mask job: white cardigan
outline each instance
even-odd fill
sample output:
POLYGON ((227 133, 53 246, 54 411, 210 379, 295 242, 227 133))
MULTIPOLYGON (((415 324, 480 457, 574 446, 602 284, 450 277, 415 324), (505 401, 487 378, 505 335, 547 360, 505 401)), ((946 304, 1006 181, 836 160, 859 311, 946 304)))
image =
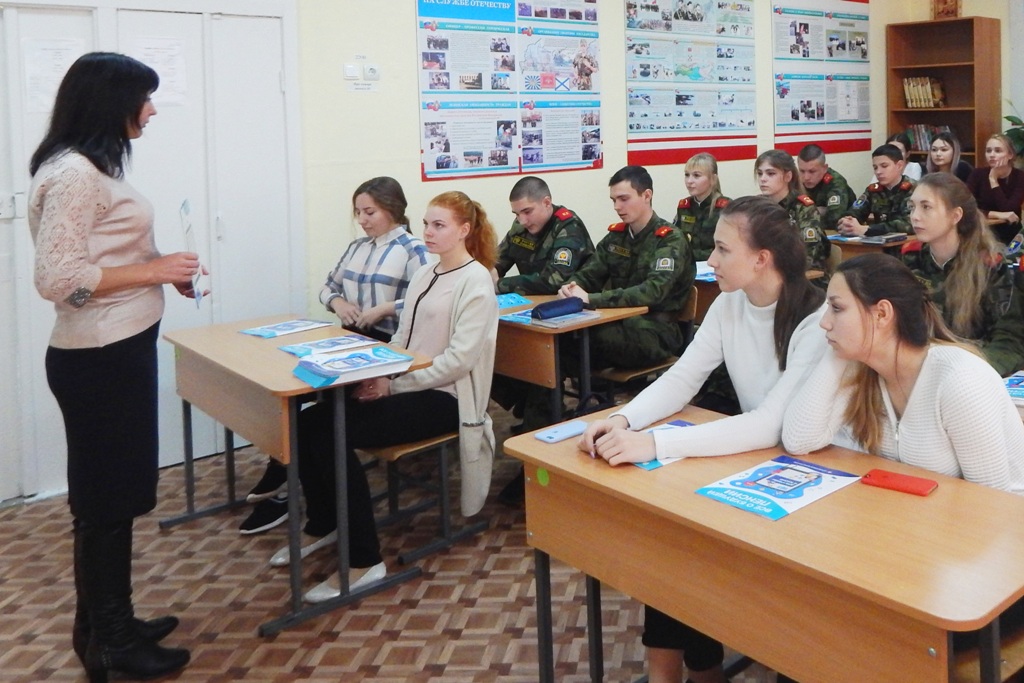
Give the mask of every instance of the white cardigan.
MULTIPOLYGON (((462 269, 453 291, 452 312, 449 328, 449 343, 442 354, 434 358, 431 366, 396 377, 391 383, 391 393, 420 391, 455 384, 460 422, 460 456, 462 471, 461 509, 465 516, 475 515, 483 508, 490 486, 495 444, 491 418, 487 413, 493 371, 497 330, 498 309, 490 272, 476 261, 462 269)), ((434 264, 427 264, 417 271, 410 282, 409 292, 418 290, 417 281, 433 276, 434 264)), ((410 307, 405 307, 393 339, 400 340, 406 338, 410 307)))
MULTIPOLYGON (((1024 426, 999 376, 985 360, 962 348, 946 345, 932 345, 910 394, 902 417, 897 419, 883 380, 879 379, 886 413, 882 418, 882 436, 878 455, 940 473, 1024 495, 1024 426)), ((853 389, 842 385, 845 374, 853 369, 853 363, 839 359, 830 348, 786 410, 783 432, 784 445, 790 453, 804 454, 833 443, 858 450, 865 450, 853 437, 843 417, 853 389)))
POLYGON ((824 332, 818 325, 825 304, 807 316, 798 324, 789 341, 786 372, 780 371, 773 337, 775 304, 764 307, 753 306, 743 291, 719 294, 712 304, 694 338, 675 365, 618 412, 628 420, 631 429, 639 430, 680 410, 693 398, 711 372, 724 361, 736 391, 742 414, 680 430, 654 431, 657 459, 725 455, 774 446, 779 443, 785 406, 806 376, 817 363, 826 347, 824 332))

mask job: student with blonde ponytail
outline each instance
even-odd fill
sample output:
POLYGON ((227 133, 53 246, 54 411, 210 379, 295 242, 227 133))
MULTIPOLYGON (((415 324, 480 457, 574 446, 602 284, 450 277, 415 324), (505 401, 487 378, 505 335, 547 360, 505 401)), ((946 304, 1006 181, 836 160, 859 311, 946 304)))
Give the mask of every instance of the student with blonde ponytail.
MULTIPOLYGON (((468 516, 480 512, 489 489, 494 448, 493 429, 486 411, 493 369, 497 323, 497 306, 490 271, 497 259, 497 237, 482 207, 462 192, 446 192, 432 199, 425 213, 423 238, 429 252, 440 260, 422 267, 412 276, 392 343, 432 359, 431 366, 392 378, 382 377, 363 381, 346 395, 346 429, 351 590, 355 590, 383 578, 386 573, 377 536, 368 482, 354 449, 395 445, 459 431, 462 470, 462 513, 468 516)), ((322 402, 302 411, 299 420, 299 475, 306 498, 308 519, 303 535, 301 557, 322 547, 332 547, 336 536, 336 512, 332 402, 322 402)), ((340 595, 336 574, 304 595, 308 602, 321 602, 340 595)), ((272 566, 286 566, 290 560, 287 546, 272 557, 272 566)))
POLYGON ((1008 375, 1024 367, 1024 298, 1014 282, 1014 274, 1004 261, 1002 247, 994 238, 977 206, 977 201, 963 182, 949 174, 928 174, 920 180, 911 197, 911 224, 919 240, 903 248, 902 260, 926 287, 932 300, 939 309, 947 326, 958 336, 978 343, 992 366, 1002 375, 1008 375))
POLYGON ((826 311, 820 322, 831 348, 787 407, 782 435, 786 450, 801 455, 834 443, 1024 496, 1024 426, 997 373, 967 345, 956 340, 927 296, 924 286, 905 265, 885 254, 860 256, 842 263, 828 286, 826 311))

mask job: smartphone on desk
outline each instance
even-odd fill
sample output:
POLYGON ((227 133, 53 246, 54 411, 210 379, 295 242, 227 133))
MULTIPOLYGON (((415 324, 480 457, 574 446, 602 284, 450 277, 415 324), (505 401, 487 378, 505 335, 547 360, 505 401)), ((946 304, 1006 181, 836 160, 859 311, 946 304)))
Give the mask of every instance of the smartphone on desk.
POLYGON ((872 469, 861 478, 862 483, 878 487, 921 496, 927 496, 936 489, 938 485, 936 481, 928 479, 881 469, 872 469))
POLYGON ((587 423, 582 420, 574 420, 569 422, 559 424, 552 427, 536 433, 534 437, 546 443, 554 443, 583 434, 587 427, 587 423))

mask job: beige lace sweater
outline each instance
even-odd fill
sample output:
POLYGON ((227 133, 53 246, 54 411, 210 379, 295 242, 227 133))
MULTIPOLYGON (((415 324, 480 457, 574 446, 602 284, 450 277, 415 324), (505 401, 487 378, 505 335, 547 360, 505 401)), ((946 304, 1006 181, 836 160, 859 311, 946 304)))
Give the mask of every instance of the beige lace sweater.
POLYGON ((68 152, 53 157, 43 164, 34 176, 30 191, 29 224, 35 247, 35 287, 44 298, 54 302, 57 317, 50 341, 51 346, 68 349, 101 347, 137 334, 157 322, 163 314, 164 301, 162 287, 152 286, 128 289, 100 296, 92 295, 100 281, 103 268, 150 261, 160 255, 155 246, 152 205, 126 182, 109 177, 95 168, 87 158, 75 152, 68 152))

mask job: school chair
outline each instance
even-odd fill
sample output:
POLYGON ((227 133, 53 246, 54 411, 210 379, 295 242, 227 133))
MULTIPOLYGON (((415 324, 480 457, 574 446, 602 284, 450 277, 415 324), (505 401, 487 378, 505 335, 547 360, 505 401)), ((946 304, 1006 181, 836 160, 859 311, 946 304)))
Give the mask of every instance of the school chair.
POLYGON ((459 435, 456 431, 438 437, 387 447, 357 449, 357 453, 374 458, 386 465, 388 514, 376 520, 378 527, 384 527, 405 520, 422 511, 434 507, 438 507, 439 523, 439 537, 410 552, 398 555, 398 562, 404 565, 448 548, 463 539, 477 534, 489 527, 488 519, 455 529, 452 518, 449 449, 454 445, 456 454, 459 435), (399 462, 426 453, 435 453, 437 457, 438 482, 434 485, 429 479, 402 472, 399 468, 399 462), (400 506, 400 492, 412 487, 425 489, 436 494, 433 498, 405 507, 400 506))
MULTIPOLYGON (((609 383, 614 386, 623 386, 652 376, 656 377, 670 368, 680 358, 676 356, 670 356, 663 362, 643 368, 605 368, 595 373, 595 378, 609 383)), ((694 331, 694 323, 698 306, 698 290, 694 285, 691 289, 686 305, 679 313, 677 321, 683 334, 683 350, 689 344, 692 339, 694 331)))
POLYGON ((842 249, 836 244, 832 244, 826 264, 826 275, 830 278, 836 271, 839 265, 842 261, 842 249))

